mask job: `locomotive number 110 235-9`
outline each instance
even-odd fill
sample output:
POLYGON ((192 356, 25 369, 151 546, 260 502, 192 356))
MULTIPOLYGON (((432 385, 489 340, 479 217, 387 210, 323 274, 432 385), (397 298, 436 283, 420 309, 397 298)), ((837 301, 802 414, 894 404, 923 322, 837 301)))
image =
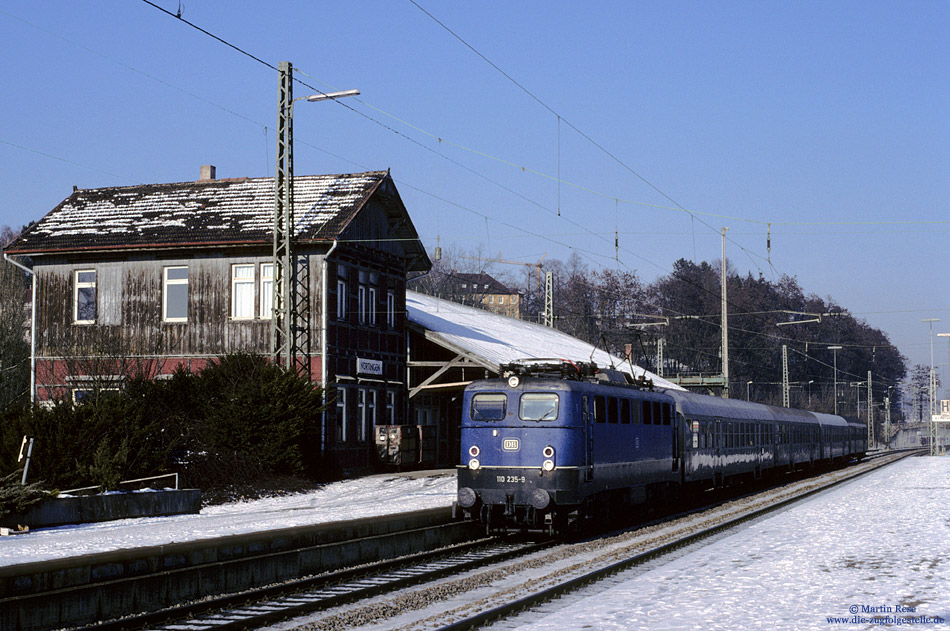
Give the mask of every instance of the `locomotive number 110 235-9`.
POLYGON ((522 484, 526 482, 525 476, 509 475, 499 475, 495 477, 497 483, 520 483, 522 484))

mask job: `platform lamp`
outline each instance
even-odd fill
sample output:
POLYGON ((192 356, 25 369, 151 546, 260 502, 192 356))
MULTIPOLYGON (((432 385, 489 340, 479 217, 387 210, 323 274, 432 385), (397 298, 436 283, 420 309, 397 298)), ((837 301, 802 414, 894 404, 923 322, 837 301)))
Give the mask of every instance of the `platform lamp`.
POLYGON ((927 318, 920 321, 929 323, 930 329, 930 342, 931 360, 929 386, 930 414, 932 416, 936 414, 936 401, 935 397, 936 379, 934 361, 933 323, 941 321, 937 318, 927 318))
MULTIPOLYGON (((941 337, 950 338, 950 333, 937 333, 937 337, 941 337)), ((948 388, 950 388, 950 381, 948 381, 948 388)), ((950 399, 950 396, 948 396, 948 399, 950 399)), ((947 356, 950 357, 950 355, 947 356)))

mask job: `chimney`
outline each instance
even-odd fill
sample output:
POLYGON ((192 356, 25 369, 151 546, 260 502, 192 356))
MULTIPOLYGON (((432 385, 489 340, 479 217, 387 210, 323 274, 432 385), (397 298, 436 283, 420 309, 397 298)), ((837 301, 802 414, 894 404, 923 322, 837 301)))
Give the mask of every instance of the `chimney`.
POLYGON ((212 165, 202 165, 200 168, 200 181, 207 181, 216 179, 216 167, 212 165))

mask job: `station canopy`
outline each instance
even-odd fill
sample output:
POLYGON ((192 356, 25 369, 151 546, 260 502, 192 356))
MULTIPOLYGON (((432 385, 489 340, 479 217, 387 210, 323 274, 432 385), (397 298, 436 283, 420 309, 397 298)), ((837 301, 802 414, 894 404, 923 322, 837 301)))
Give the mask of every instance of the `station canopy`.
POLYGON ((657 387, 684 390, 679 386, 588 343, 552 328, 452 302, 412 291, 406 291, 406 300, 409 323, 423 329, 427 338, 444 347, 478 360, 479 364, 499 374, 500 366, 520 360, 543 359, 563 359, 575 362, 595 362, 599 367, 616 369, 636 377, 650 378, 657 387))

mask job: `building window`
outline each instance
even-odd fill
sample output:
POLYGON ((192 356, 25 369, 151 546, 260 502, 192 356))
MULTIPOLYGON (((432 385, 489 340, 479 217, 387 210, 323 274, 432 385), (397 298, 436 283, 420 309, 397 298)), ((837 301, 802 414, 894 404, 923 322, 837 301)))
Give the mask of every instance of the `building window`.
POLYGON ((368 301, 369 299, 368 312, 368 323, 373 326, 376 326, 377 296, 377 289, 373 286, 369 286, 369 294, 368 301))
POLYGON ((396 328, 395 305, 395 293, 391 290, 387 292, 387 324, 389 328, 396 328))
POLYGON ((347 281, 340 279, 337 282, 337 319, 342 321, 346 319, 347 315, 347 281))
POLYGON ((260 265, 260 318, 265 319, 271 319, 273 310, 274 274, 274 267, 272 263, 265 263, 260 265))
POLYGON ((396 425, 395 404, 395 391, 386 391, 386 421, 388 425, 396 425))
POLYGON ((79 270, 75 272, 74 295, 74 321, 78 324, 91 324, 95 322, 96 318, 97 296, 97 272, 93 270, 79 270))
POLYGON ((357 414, 358 420, 357 437, 358 441, 365 441, 369 435, 376 422, 376 391, 368 389, 360 388, 357 392, 357 414))
POLYGON ((188 267, 164 267, 163 272, 163 320, 170 322, 187 322, 188 310, 188 267))
POLYGON ((236 319, 252 319, 254 315, 254 264, 237 264, 232 266, 232 299, 231 318, 236 319))
POLYGON ((376 390, 369 390, 367 393, 367 427, 371 436, 374 431, 377 420, 376 414, 377 392, 376 390))
POLYGON ((358 316, 360 324, 365 324, 367 321, 367 287, 361 283, 358 287, 358 316))
POLYGON ((505 304, 504 303, 504 296, 499 296, 498 304, 501 305, 505 304))
POLYGON ((336 438, 338 442, 346 442, 347 438, 347 389, 342 387, 337 387, 336 391, 337 395, 336 406, 336 438))

